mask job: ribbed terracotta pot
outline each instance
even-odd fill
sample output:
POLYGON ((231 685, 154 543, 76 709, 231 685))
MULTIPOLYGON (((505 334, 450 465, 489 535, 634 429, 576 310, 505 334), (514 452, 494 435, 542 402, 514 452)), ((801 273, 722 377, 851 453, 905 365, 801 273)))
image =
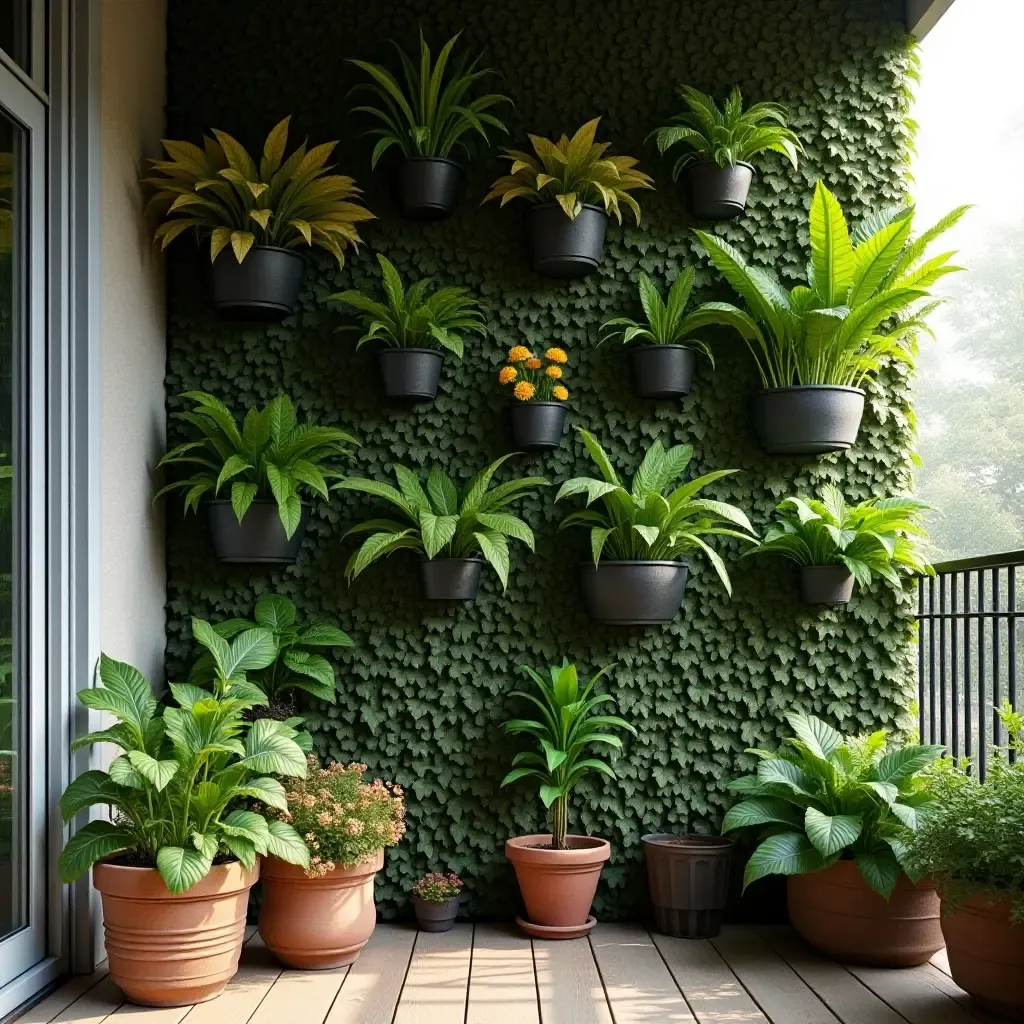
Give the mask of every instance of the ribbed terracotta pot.
POLYGON ((1009 900, 1004 900, 989 906, 987 896, 975 895, 968 903, 942 918, 941 925, 945 939, 950 971, 954 981, 962 988, 983 1008, 1016 1021, 1024 1020, 1024 925, 1011 923, 1009 900))
POLYGON ((787 881, 787 898, 789 917, 794 928, 812 945, 842 961, 884 967, 903 967, 923 964, 944 945, 939 919, 939 899, 934 886, 927 882, 914 884, 901 873, 888 902, 868 886, 852 860, 841 860, 823 871, 790 876, 787 881))
POLYGON ((384 864, 383 851, 379 851, 374 858, 352 868, 338 867, 321 878, 308 878, 302 868, 273 857, 265 858, 263 864, 263 900, 260 908, 258 927, 263 942, 280 961, 291 967, 316 970, 340 967, 354 962, 374 930, 376 919, 374 896, 374 877, 384 864))
POLYGON ((249 890, 259 877, 259 865, 248 871, 238 861, 214 866, 203 880, 183 894, 171 894, 156 869, 97 863, 93 868, 93 884, 102 897, 105 939, 110 977, 130 1002, 157 1007, 182 1006, 217 997, 237 971, 244 935, 249 890))

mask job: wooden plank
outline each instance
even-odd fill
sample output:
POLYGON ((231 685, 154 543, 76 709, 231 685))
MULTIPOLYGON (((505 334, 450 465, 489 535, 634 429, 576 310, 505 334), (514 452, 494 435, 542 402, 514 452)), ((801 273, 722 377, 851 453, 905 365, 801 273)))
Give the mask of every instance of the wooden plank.
POLYGON ((326 1017, 349 971, 349 966, 313 971, 282 970, 266 992, 249 1020, 250 1024, 282 1024, 286 1022, 300 1021, 304 1024, 320 1024, 326 1017))
POLYGON ((649 1024, 654 1021, 664 1024, 697 1024, 671 974, 646 930, 632 925, 606 924, 591 933, 590 942, 602 979, 615 1024, 649 1024))
POLYGON ((119 988, 107 976, 68 1007, 54 1019, 54 1024, 99 1024, 116 1011, 125 1001, 119 988))
POLYGON ((132 1024, 179 1024, 190 1011, 191 1006, 175 1007, 147 1007, 126 1002, 107 1018, 108 1022, 127 1020, 131 1020, 132 1024))
POLYGON ((496 925, 480 924, 474 930, 466 1024, 503 1024, 512 1019, 518 1024, 539 1024, 538 997, 531 940, 513 925, 496 925))
POLYGON ((417 935, 416 930, 410 927, 378 924, 373 934, 349 972, 324 1024, 391 1024, 395 1013, 417 935))
POLYGON ((987 1012, 975 1004, 969 994, 956 985, 949 975, 941 971, 930 962, 916 969, 925 980, 948 995, 971 1015, 986 1024, 1002 1024, 1006 1019, 987 1012))
POLYGON ((591 947, 587 938, 574 940, 556 941, 535 940, 533 944, 541 1019, 552 1024, 614 1024, 591 947))
POLYGON ((107 976, 107 966, 105 961, 92 974, 73 977, 34 1006, 17 1018, 18 1024, 50 1024, 57 1016, 87 993, 107 976))
POLYGON ((216 999, 194 1006, 184 1019, 186 1024, 246 1024, 250 1019, 282 973, 282 967, 264 945, 258 935, 253 934, 247 942, 243 950, 239 970, 222 995, 216 999))
POLYGON ((466 1009, 473 936, 473 927, 469 924, 456 924, 450 931, 442 933, 420 932, 417 937, 393 1024, 464 1024, 466 1009))
MULTIPOLYGON (((653 939, 699 1024, 771 1024, 764 1015, 725 962, 709 942, 683 939, 655 934, 653 939)), ((776 1024, 788 1024, 784 1019, 776 1024)))
POLYGON ((899 970, 849 965, 845 968, 912 1024, 977 1024, 978 1017, 964 1009, 949 995, 930 982, 919 968, 911 968, 899 970))
POLYGON ((938 969, 948 976, 951 975, 947 953, 945 948, 942 948, 932 956, 929 962, 938 969))

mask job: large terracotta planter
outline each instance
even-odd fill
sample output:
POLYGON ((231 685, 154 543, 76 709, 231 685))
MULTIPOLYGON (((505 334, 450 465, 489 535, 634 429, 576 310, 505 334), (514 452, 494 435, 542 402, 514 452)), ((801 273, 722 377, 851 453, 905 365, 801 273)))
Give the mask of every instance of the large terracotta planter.
POLYGON ((373 932, 376 921, 374 894, 375 874, 384 866, 383 851, 379 851, 374 858, 352 868, 338 867, 321 878, 308 878, 302 868, 273 857, 264 858, 263 867, 263 898, 259 915, 259 933, 265 945, 282 963, 295 968, 316 970, 339 967, 353 963, 373 932))
POLYGON ((989 906, 985 895, 976 895, 962 907, 942 918, 941 925, 945 939, 951 975, 956 984, 968 992, 981 1007, 1014 1020, 1024 1020, 1024 925, 1011 923, 1009 900, 1004 900, 989 906))
POLYGON ((97 863, 93 869, 93 883, 102 898, 106 950, 110 977, 129 1001, 148 1006, 181 1006, 212 999, 220 993, 237 971, 244 935, 249 890, 259 877, 259 865, 248 871, 238 861, 214 866, 204 880, 183 894, 171 894, 156 869, 97 863))
POLYGON ((788 916, 794 928, 811 944, 841 961, 885 967, 903 967, 923 964, 944 945, 939 919, 939 899, 934 887, 926 882, 913 884, 902 873, 888 902, 866 884, 853 860, 842 860, 822 871, 790 876, 787 881, 788 916))
POLYGON ((545 938, 576 938, 588 932, 596 922, 590 911, 603 866, 610 856, 610 844, 605 839, 571 835, 567 837, 568 850, 551 849, 551 834, 532 834, 516 837, 505 842, 505 853, 515 870, 528 918, 518 922, 529 934, 545 938))

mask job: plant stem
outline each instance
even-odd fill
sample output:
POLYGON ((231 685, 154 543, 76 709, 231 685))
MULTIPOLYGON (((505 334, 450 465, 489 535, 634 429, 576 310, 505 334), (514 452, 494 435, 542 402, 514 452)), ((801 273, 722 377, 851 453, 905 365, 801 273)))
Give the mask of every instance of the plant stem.
POLYGON ((567 849, 566 839, 568 824, 568 800, 566 795, 556 799, 552 805, 552 848, 562 850, 567 849))

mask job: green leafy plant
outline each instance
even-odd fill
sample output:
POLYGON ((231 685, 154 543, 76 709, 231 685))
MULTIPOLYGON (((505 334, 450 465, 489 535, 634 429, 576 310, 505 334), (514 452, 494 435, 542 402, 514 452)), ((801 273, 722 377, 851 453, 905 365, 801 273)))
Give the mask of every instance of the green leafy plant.
POLYGON ((884 730, 859 739, 847 738, 816 717, 792 712, 785 715, 794 733, 779 751, 748 750, 760 760, 755 774, 732 781, 728 788, 744 798, 726 813, 722 832, 749 827, 762 828, 761 841, 749 860, 744 876, 744 888, 763 876, 801 874, 822 870, 842 859, 852 859, 868 885, 888 900, 902 869, 913 882, 922 877, 908 858, 908 843, 935 803, 924 770, 942 753, 943 747, 931 745, 891 747, 884 730))
POLYGON ((156 498, 175 489, 185 489, 185 511, 197 511, 201 497, 217 498, 223 486, 229 483, 232 508, 240 523, 255 498, 273 498, 277 502, 280 518, 288 538, 292 536, 301 521, 302 503, 299 490, 307 488, 326 500, 329 496, 327 481, 343 475, 328 461, 350 455, 350 446, 359 444, 354 436, 338 428, 297 423, 294 405, 287 395, 278 395, 261 410, 250 407, 240 430, 233 415, 220 400, 205 392, 189 391, 179 397, 196 402, 195 410, 171 413, 173 417, 191 425, 200 437, 175 446, 163 456, 158 465, 185 465, 197 467, 187 479, 173 481, 158 491, 156 498))
POLYGON ((674 181, 686 166, 697 161, 709 161, 725 167, 748 161, 761 152, 776 151, 784 155, 795 169, 803 148, 798 136, 787 126, 788 110, 782 104, 767 102, 757 103, 744 110, 740 88, 734 87, 722 108, 718 107, 714 98, 690 86, 680 86, 677 91, 688 109, 672 118, 670 124, 653 132, 660 153, 681 142, 689 148, 675 163, 672 174, 674 181))
POLYGON ((723 561, 704 538, 710 536, 732 536, 746 542, 757 540, 746 514, 732 505, 696 496, 704 487, 736 470, 717 470, 669 490, 681 477, 693 456, 692 445, 679 445, 666 450, 658 439, 650 445, 628 489, 621 482, 605 451, 590 432, 577 428, 590 456, 601 472, 601 479, 580 476, 562 483, 555 501, 585 493, 587 509, 568 514, 559 527, 584 526, 590 529, 591 551, 595 566, 604 558, 615 560, 678 560, 696 550, 704 551, 730 595, 731 583, 723 561), (589 507, 598 500, 603 504, 603 512, 589 507))
POLYGON ((549 485, 543 477, 525 477, 490 486, 496 472, 511 455, 504 455, 480 472, 460 491, 448 475, 436 466, 430 470, 425 491, 414 471, 400 465, 394 468, 398 488, 375 480, 349 477, 336 484, 335 489, 358 491, 383 500, 399 511, 405 522, 388 519, 373 519, 353 527, 346 536, 365 533, 371 534, 350 558, 345 572, 350 582, 372 563, 396 550, 411 549, 426 557, 469 558, 480 552, 495 570, 504 588, 507 584, 510 565, 508 539, 520 540, 532 551, 534 547, 534 532, 523 520, 505 510, 512 502, 532 495, 537 487, 549 485))
POLYGON ((636 167, 637 159, 623 156, 604 156, 611 144, 594 142, 600 118, 595 118, 582 126, 570 140, 564 133, 557 142, 533 135, 528 135, 537 157, 518 150, 506 149, 502 158, 511 162, 510 173, 495 180, 483 202, 499 198, 501 207, 514 198, 524 197, 536 203, 557 201, 571 221, 582 211, 584 202, 599 205, 622 224, 621 203, 628 205, 639 225, 641 217, 640 207, 630 192, 640 188, 653 188, 653 179, 636 167))
POLYGON ((495 73, 492 69, 477 69, 479 56, 470 61, 463 55, 449 70, 449 61, 460 33, 456 33, 442 48, 435 63, 421 31, 419 37, 419 61, 418 65, 392 40, 403 70, 401 82, 384 66, 353 59, 349 61, 369 75, 373 81, 355 88, 372 91, 381 106, 366 105, 353 108, 374 117, 383 126, 369 130, 368 134, 379 136, 371 157, 373 168, 388 149, 396 145, 406 158, 421 157, 447 158, 456 147, 469 151, 465 137, 468 132, 475 133, 488 143, 487 127, 508 133, 504 123, 489 111, 499 105, 512 102, 505 95, 491 94, 469 98, 477 82, 495 73))
POLYGON ((309 851, 295 830, 284 821, 270 820, 246 807, 252 799, 283 810, 287 807, 284 786, 274 776, 305 776, 305 756, 295 741, 296 731, 290 724, 267 719, 246 723, 242 712, 267 700, 261 690, 247 681, 245 672, 264 665, 274 653, 272 636, 260 629, 241 632, 229 643, 202 620, 192 619, 193 636, 210 651, 216 670, 213 693, 189 684, 169 684, 175 706, 161 707, 144 677, 134 668, 101 655, 98 686, 79 692, 79 701, 90 709, 113 715, 116 724, 76 739, 72 749, 95 743, 111 743, 123 752, 105 770, 90 770, 71 782, 59 804, 65 822, 89 806, 104 804, 113 808, 113 821, 93 820, 76 831, 58 859, 62 881, 71 882, 99 860, 128 852, 137 861, 156 867, 171 893, 182 893, 201 881, 218 858, 236 859, 251 869, 260 854, 273 854, 292 864, 308 865, 309 851))
POLYGON ((928 244, 954 225, 969 207, 958 207, 915 239, 911 237, 914 207, 887 210, 870 216, 851 234, 838 201, 819 180, 811 202, 809 224, 811 254, 807 284, 788 289, 767 271, 747 264, 742 255, 725 240, 703 231, 696 231, 713 264, 747 304, 748 313, 723 304, 722 316, 743 336, 755 360, 765 388, 819 384, 857 386, 874 375, 886 358, 914 365, 919 332, 928 330, 925 319, 938 303, 918 304, 941 276, 963 269, 950 264, 954 251, 924 259, 928 244))
POLYGON ((906 497, 872 498, 853 506, 848 506, 841 492, 832 484, 825 484, 820 499, 787 498, 777 506, 775 519, 760 542, 743 555, 778 554, 802 566, 845 565, 861 586, 867 587, 875 577, 881 577, 898 590, 902 588, 901 572, 911 576, 935 575, 921 548, 921 542, 927 535, 919 519, 931 507, 925 503, 906 497))
POLYGON ((537 779, 541 801, 550 812, 553 849, 566 849, 569 795, 582 779, 593 771, 615 779, 615 772, 605 761, 587 755, 587 747, 598 744, 621 750, 623 741, 613 731, 622 729, 636 736, 636 730, 621 717, 592 713, 603 704, 615 702, 610 694, 591 695, 597 681, 614 669, 614 665, 605 666, 588 680, 580 681, 576 666, 563 659, 561 666, 550 666, 548 679, 527 665, 518 666, 535 684, 537 693, 516 691, 510 695, 530 702, 540 714, 535 717, 511 719, 502 725, 509 734, 528 734, 536 740, 539 751, 523 751, 514 756, 512 769, 501 782, 503 787, 525 778, 537 779))
POLYGON ((356 198, 361 192, 350 176, 330 174, 328 162, 337 142, 307 148, 305 141, 285 158, 290 118, 286 116, 268 134, 259 166, 240 143, 225 132, 214 130, 214 138, 206 137, 202 148, 186 141, 162 141, 169 159, 150 161, 143 182, 153 189, 146 211, 160 221, 154 235, 163 248, 189 229, 201 237, 209 236, 211 262, 229 245, 239 263, 243 262, 253 244, 294 248, 302 245, 323 247, 343 267, 345 247, 362 242, 356 225, 374 217, 356 198))
POLYGON ((446 287, 431 292, 432 280, 427 278, 417 281, 406 291, 397 270, 386 257, 378 253, 377 258, 381 268, 386 302, 380 302, 354 289, 331 295, 327 298, 351 307, 363 313, 362 326, 363 333, 357 343, 357 348, 370 341, 380 341, 391 347, 425 347, 446 349, 461 358, 463 354, 463 333, 484 334, 486 330, 478 300, 463 287, 446 287))

